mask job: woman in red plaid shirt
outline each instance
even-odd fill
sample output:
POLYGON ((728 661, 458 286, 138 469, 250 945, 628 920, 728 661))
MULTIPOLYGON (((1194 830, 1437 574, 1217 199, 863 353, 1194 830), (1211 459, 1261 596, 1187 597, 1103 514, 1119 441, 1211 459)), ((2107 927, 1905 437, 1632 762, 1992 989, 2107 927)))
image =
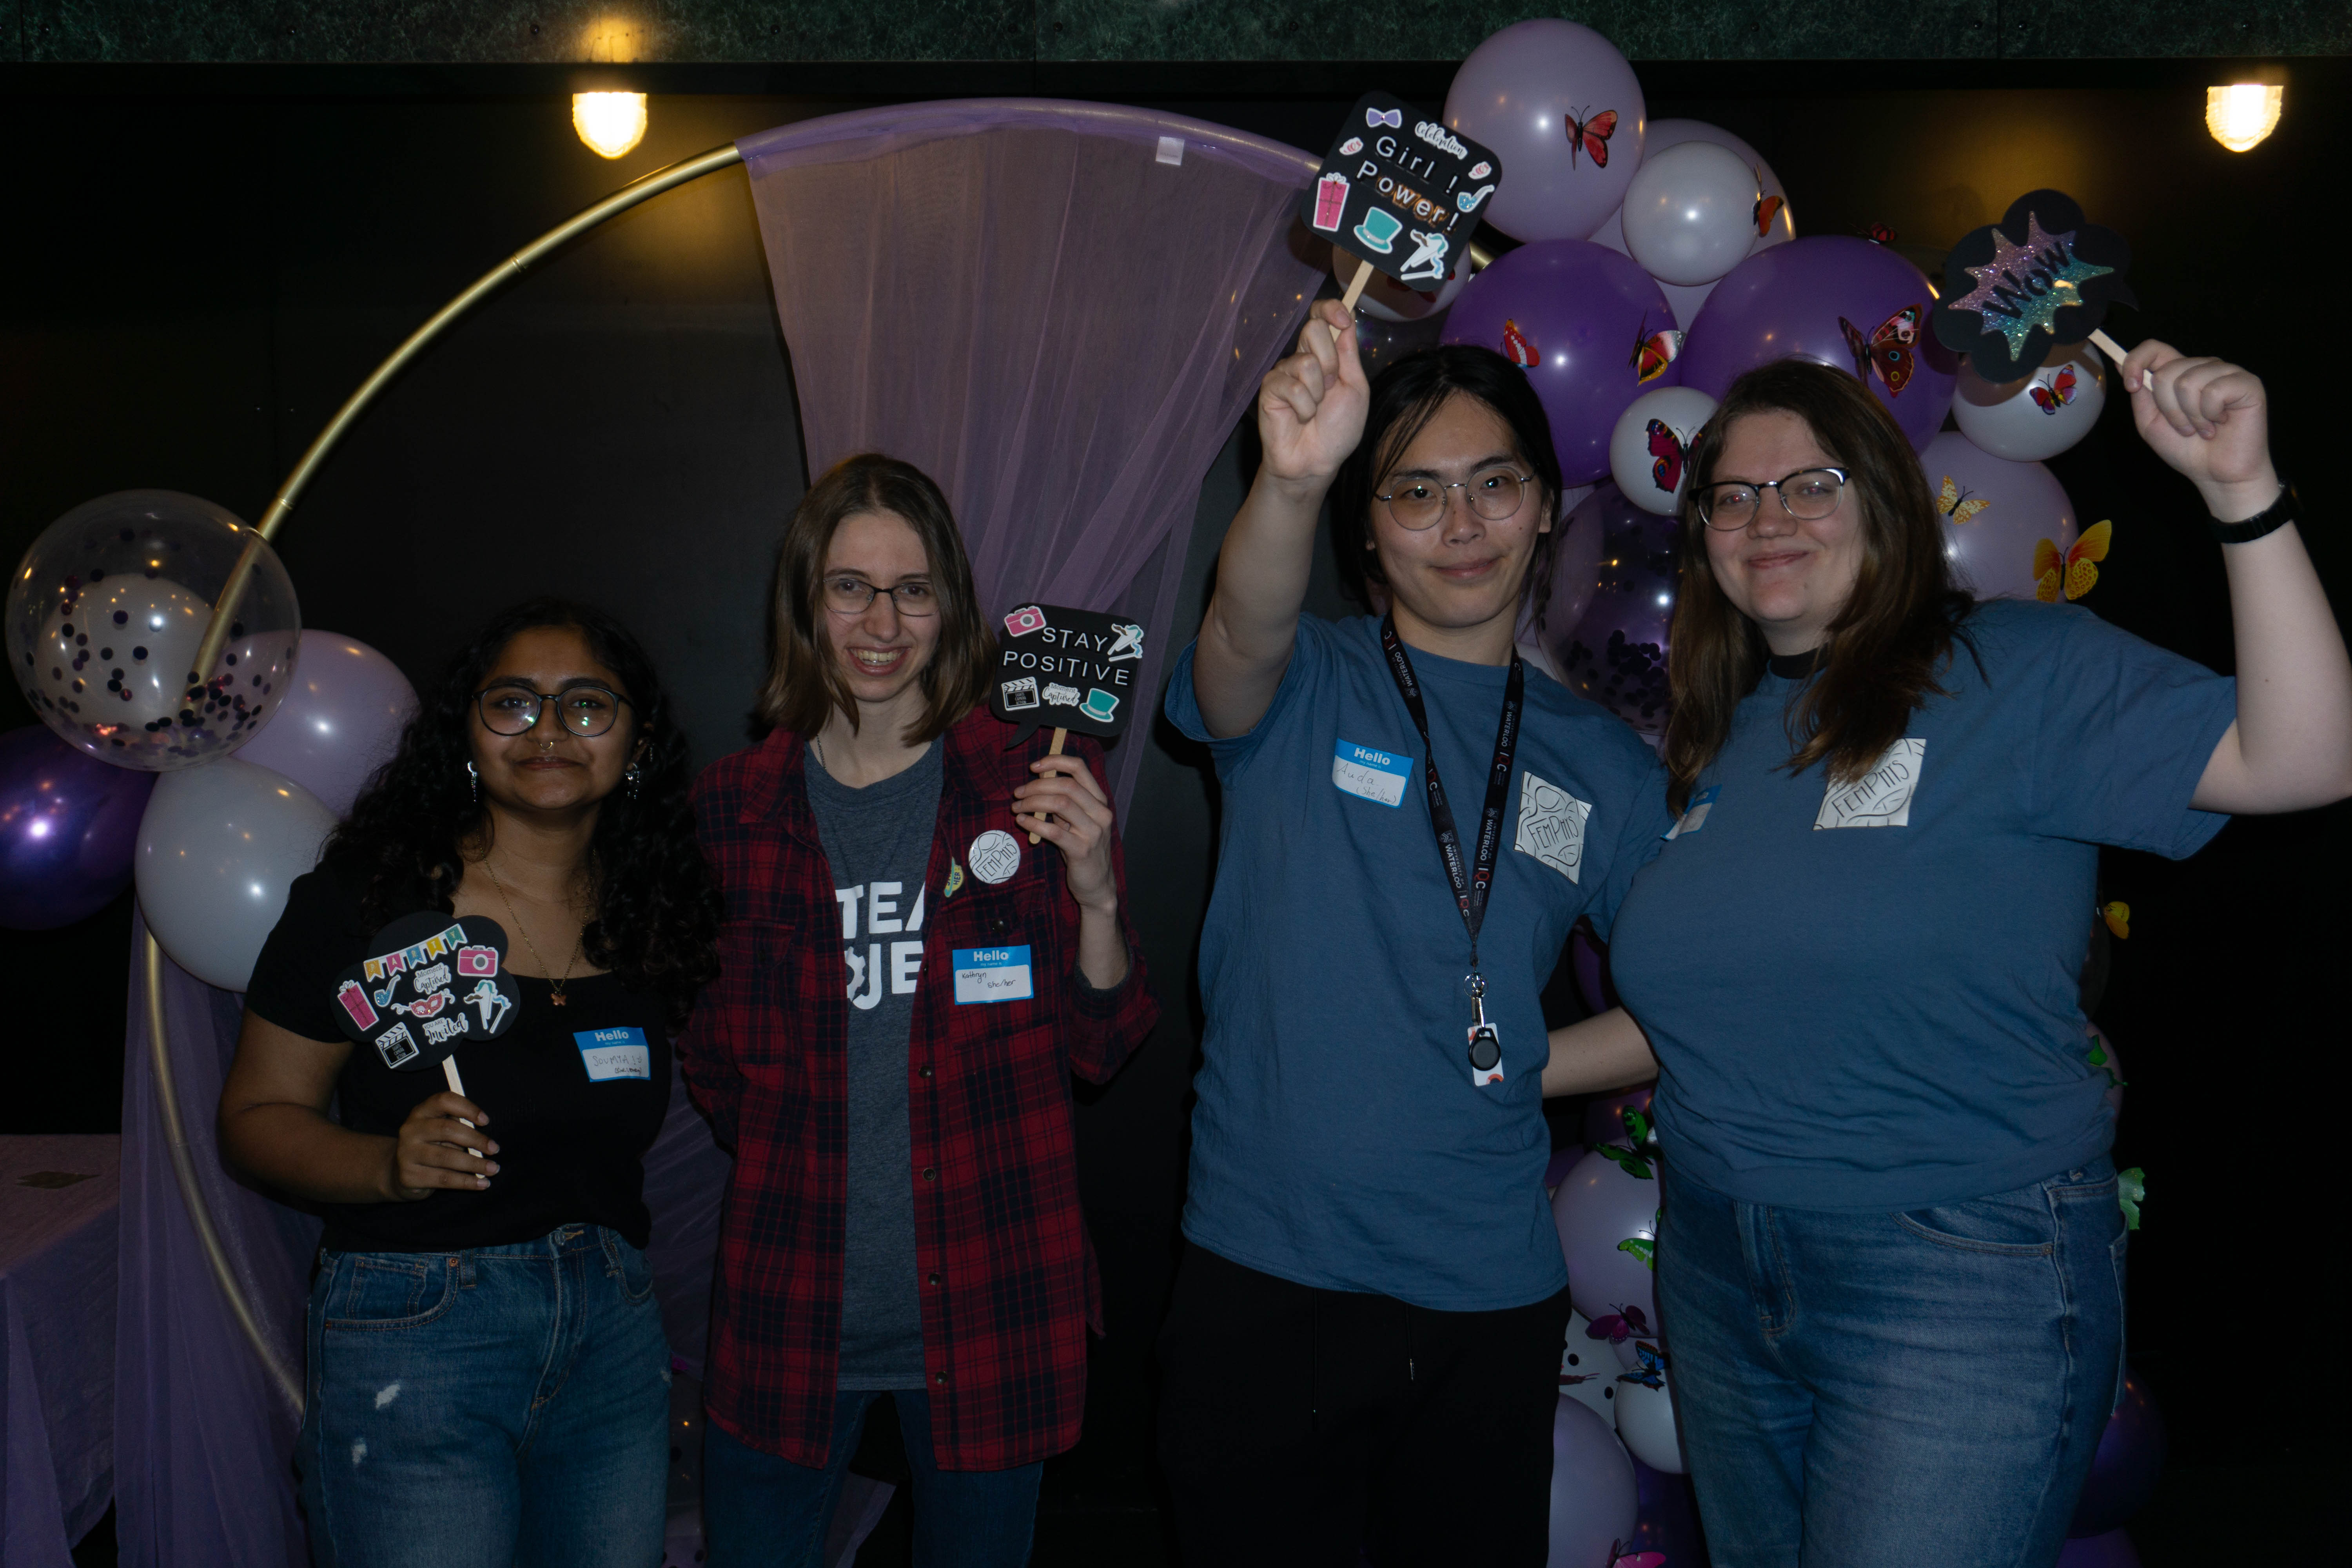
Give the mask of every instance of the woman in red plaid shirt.
POLYGON ((842 1476, 871 1402, 893 1395, 913 1473, 917 1563, 1018 1566, 1027 1561, 1043 1459, 1075 1444, 1084 1403, 1086 1330, 1101 1326, 1096 1266, 1079 1208, 1068 1075, 1104 1081, 1148 1034, 1159 1014, 1124 908, 1121 853, 1096 748, 1082 740, 1056 757, 1034 739, 1019 750, 984 703, 996 653, 944 495, 907 463, 869 454, 844 460, 812 486, 785 531, 776 577, 772 666, 760 705, 771 736, 709 769, 696 790, 698 834, 727 895, 719 979, 705 992, 679 1055, 691 1089, 737 1157, 720 1239, 707 1386, 706 1526, 712 1565, 817 1563, 842 1476))

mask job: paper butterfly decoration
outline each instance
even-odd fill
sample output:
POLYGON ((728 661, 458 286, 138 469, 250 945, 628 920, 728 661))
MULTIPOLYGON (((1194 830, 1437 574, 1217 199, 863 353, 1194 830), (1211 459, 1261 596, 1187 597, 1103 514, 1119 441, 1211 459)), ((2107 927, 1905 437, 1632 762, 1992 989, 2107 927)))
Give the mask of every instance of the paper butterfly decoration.
POLYGON ((2118 1173, 2118 1190, 2119 1203, 2126 1216, 2127 1229, 2135 1231, 2140 1228, 2140 1208, 2146 1198, 2146 1186, 2143 1168, 2133 1167, 2118 1173))
POLYGON ((1885 385, 1890 397, 1898 396, 1907 385, 1916 365, 1916 342, 1925 304, 1912 304, 1895 311, 1867 336, 1841 315, 1839 321, 1855 362, 1855 374, 1866 382, 1874 370, 1885 385))
POLYGON ((1608 1568, 1667 1568, 1668 1559, 1664 1553, 1654 1552, 1632 1552, 1625 1550, 1626 1543, 1612 1541, 1608 1568))
POLYGON ((1957 485, 1952 478, 1948 475, 1943 478, 1941 490, 1937 503, 1939 511, 1950 518, 1953 522, 1964 524, 1969 521, 1979 512, 1987 510, 1991 503, 1987 500, 1969 497, 1965 489, 1957 485))
POLYGON ((1635 1383, 1651 1389, 1663 1388, 1664 1374, 1667 1369, 1665 1359, 1656 1347, 1647 1343, 1637 1342, 1634 1347, 1637 1363, 1635 1369, 1620 1374, 1619 1381, 1635 1383))
POLYGON ((2113 1058, 2105 1048, 2104 1040, 2094 1034, 2086 1060, 2094 1067, 2101 1069, 2108 1079, 2111 1087, 2119 1089, 2126 1086, 2115 1070, 2113 1058))
MULTIPOLYGON (((2129 905, 2117 900, 2100 907, 2099 911, 2107 928, 2115 938, 2121 940, 2127 939, 2129 935, 2128 924, 2130 916, 2129 905)), ((2099 1058, 2095 1053, 2093 1059, 2096 1062, 2099 1058)))
POLYGON ((1647 331, 1645 317, 1637 328, 1637 334, 1629 362, 1637 371, 1637 384, 1646 384, 1657 378, 1679 354, 1685 337, 1683 332, 1669 329, 1654 334, 1647 331))
POLYGON ((1654 418, 1648 421, 1646 430, 1649 454, 1654 458, 1652 475, 1654 485, 1663 493, 1672 495, 1681 483, 1686 452, 1682 439, 1662 421, 1654 418))
POLYGON ((1612 110, 1605 110, 1587 120, 1580 120, 1566 113, 1562 115, 1570 146, 1572 169, 1580 145, 1598 168, 1606 168, 1609 159, 1609 141, 1613 135, 1619 121, 1618 112, 1612 110))
POLYGON ((1645 1180, 1654 1179, 1645 1154, 1632 1148, 1615 1144, 1603 1144, 1594 1151, 1636 1178, 1645 1180))
POLYGON ((1945 268, 1946 289, 1933 314, 1933 329, 1942 344, 1969 356, 1979 376, 1997 384, 2023 378, 2044 363, 2054 349, 2084 341, 2101 326, 2111 303, 2137 304, 2125 278, 2131 258, 2128 245, 2114 231, 2088 223, 2078 205, 2061 192, 2044 189, 2017 198, 2000 222, 1971 232, 1950 250, 1945 268))
POLYGON ((1618 1244, 1617 1250, 1628 1253, 1640 1260, 1647 1267, 1654 1269, 1654 1241, 1647 1237, 1635 1237, 1624 1239, 1618 1244))
POLYGON ((1751 212, 1758 237, 1768 236, 1774 218, 1784 205, 1783 197, 1764 194, 1761 170, 1755 170, 1759 192, 1751 212))
POLYGON ((1501 353, 1514 363, 1523 367, 1533 367, 1538 362, 1539 357, 1537 350, 1526 334, 1517 327, 1515 320, 1507 318, 1504 327, 1501 353))
POLYGON ((2077 379, 2074 368, 2071 363, 2062 367, 2056 377, 2047 385, 2036 382, 2030 389, 2033 400, 2045 415, 2054 415, 2074 397, 2077 386, 2077 379))
POLYGON ((2098 574, 2095 563, 2107 558, 2113 530, 2111 521, 2103 521, 2084 531, 2075 543, 2062 553, 2053 542, 2045 539, 2036 542, 2033 562, 2037 600, 2045 603, 2080 599, 2095 584, 2098 574))
POLYGON ((1653 1332, 1646 1321, 1646 1316, 1638 1306, 1627 1304, 1620 1307, 1618 1311, 1595 1320, 1587 1327, 1588 1339, 1605 1341, 1612 1344, 1622 1343, 1629 1338, 1649 1336, 1653 1332))

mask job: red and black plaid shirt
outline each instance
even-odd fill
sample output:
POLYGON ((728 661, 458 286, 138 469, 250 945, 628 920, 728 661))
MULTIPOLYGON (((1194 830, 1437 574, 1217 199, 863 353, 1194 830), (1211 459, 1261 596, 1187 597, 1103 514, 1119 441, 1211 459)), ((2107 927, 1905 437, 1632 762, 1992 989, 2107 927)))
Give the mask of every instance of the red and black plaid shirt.
MULTIPOLYGON (((1087 1328, 1102 1328, 1095 1259, 1080 1213, 1068 1074, 1101 1082, 1141 1043, 1159 1016, 1126 910, 1123 860, 1114 847, 1130 972, 1115 992, 1095 993, 1076 974, 1078 916, 1057 850, 1018 835, 1020 867, 995 886, 972 874, 969 846, 988 829, 1014 830, 1010 798, 1045 742, 1005 751, 1012 731, 981 708, 945 735, 944 776, 928 876, 923 961, 908 1049, 910 1156, 926 1379, 938 1464, 951 1470, 1002 1469, 1043 1459, 1076 1442, 1084 1403, 1087 1328), (960 1006, 954 1000, 950 949, 1028 945, 1032 949, 1033 998, 960 1006)), ((703 994, 677 1057, 694 1095, 737 1155, 719 1243, 706 1390, 709 1417, 748 1446, 812 1467, 826 1463, 836 1394, 845 1233, 848 985, 832 876, 806 797, 801 738, 781 732, 707 769, 695 789, 698 837, 726 890, 720 977, 703 994)), ((1071 745, 1101 779, 1099 751, 1074 738, 1071 745)))

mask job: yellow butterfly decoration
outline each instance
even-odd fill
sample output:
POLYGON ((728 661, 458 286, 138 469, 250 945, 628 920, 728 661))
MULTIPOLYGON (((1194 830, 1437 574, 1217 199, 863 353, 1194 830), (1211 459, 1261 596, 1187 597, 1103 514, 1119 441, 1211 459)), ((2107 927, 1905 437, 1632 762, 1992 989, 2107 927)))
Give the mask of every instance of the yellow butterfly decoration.
POLYGON ((1953 522, 1963 524, 1971 521, 1976 514, 1987 509, 1990 503, 1988 500, 1969 497, 1948 474, 1943 479, 1940 495, 1937 500, 1938 510, 1950 518, 1953 522))
POLYGON ((2130 912, 2128 905, 2117 900, 2100 907, 2099 912, 2114 937, 2119 940, 2127 939, 2129 935, 2128 924, 2130 912))
POLYGON ((2104 520, 2084 531, 2076 542, 2063 552, 2049 539, 2036 542, 2033 568, 2037 581, 2036 598, 2042 603, 2057 603, 2062 596, 2069 602, 2083 597, 2095 584, 2098 574, 2095 563, 2108 556, 2112 532, 2112 521, 2104 520))

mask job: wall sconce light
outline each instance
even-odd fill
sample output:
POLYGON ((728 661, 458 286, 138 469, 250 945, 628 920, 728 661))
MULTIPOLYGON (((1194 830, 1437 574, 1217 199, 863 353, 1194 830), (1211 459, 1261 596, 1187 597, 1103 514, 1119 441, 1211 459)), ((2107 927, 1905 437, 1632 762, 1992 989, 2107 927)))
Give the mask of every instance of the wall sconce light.
POLYGON ((2284 89, 2281 85, 2243 82, 2226 86, 2208 87, 2205 122, 2210 132, 2222 146, 2233 152, 2247 152, 2269 136, 2278 123, 2283 111, 2284 89))
POLYGON ((572 123, 579 137, 589 148, 606 159, 619 159, 638 145, 646 132, 648 119, 646 94, 635 92, 601 91, 574 93, 572 97, 572 123))

